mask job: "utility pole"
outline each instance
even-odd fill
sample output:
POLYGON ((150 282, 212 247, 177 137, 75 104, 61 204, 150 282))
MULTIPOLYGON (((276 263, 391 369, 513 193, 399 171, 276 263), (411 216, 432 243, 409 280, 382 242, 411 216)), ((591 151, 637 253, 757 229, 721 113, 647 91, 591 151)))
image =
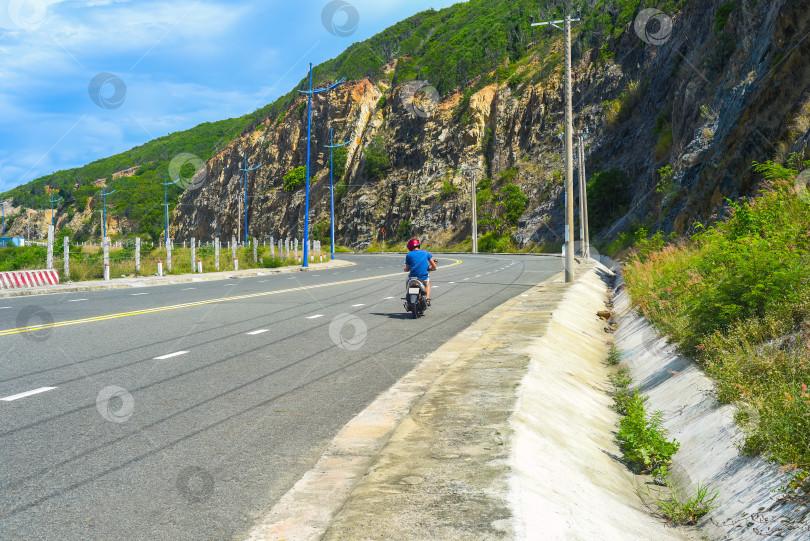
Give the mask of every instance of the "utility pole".
POLYGON ((336 148, 348 145, 357 140, 359 145, 359 139, 352 139, 344 143, 336 145, 333 142, 333 129, 330 125, 330 145, 326 145, 330 150, 330 203, 331 229, 330 233, 331 251, 331 260, 334 260, 335 248, 335 224, 334 201, 333 162, 333 154, 334 148, 336 148))
POLYGON ((108 193, 102 187, 103 206, 102 213, 103 217, 102 222, 102 243, 104 243, 107 236, 106 235, 106 196, 111 195, 118 190, 114 190, 108 193))
MULTIPOLYGON (((169 181, 162 183, 164 186, 164 243, 168 246, 168 210, 167 189, 168 185, 176 184, 178 179, 173 181, 169 181)), ((168 175, 169 174, 165 173, 164 179, 168 181, 168 175)))
POLYGON ((55 227, 54 205, 54 203, 60 201, 64 198, 63 197, 59 197, 61 198, 54 200, 52 195, 50 199, 51 204, 52 218, 52 226, 55 227))
POLYGON ((246 188, 247 176, 247 172, 255 170, 261 167, 264 164, 261 164, 252 168, 247 168, 247 158, 245 155, 244 160, 244 167, 240 171, 244 172, 244 179, 243 183, 244 191, 244 233, 244 247, 247 247, 248 241, 247 214, 247 197, 246 188))
POLYGON ((312 90, 312 65, 310 62, 309 71, 309 91, 298 91, 301 93, 308 94, 308 110, 307 133, 306 183, 305 206, 304 239, 303 267, 308 267, 308 241, 309 205, 310 177, 310 159, 311 137, 312 103, 312 94, 330 91, 339 85, 345 82, 344 78, 328 87, 312 90))
POLYGON ((542 26, 549 25, 564 31, 565 37, 565 81, 564 85, 565 93, 565 175, 566 211, 565 242, 566 246, 565 255, 565 283, 574 282, 574 252, 571 238, 574 234, 573 189, 573 173, 572 108, 571 55, 571 23, 579 21, 579 18, 573 19, 569 15, 563 20, 535 23, 530 26, 542 26), (558 23, 564 23, 564 28, 559 27, 558 23))

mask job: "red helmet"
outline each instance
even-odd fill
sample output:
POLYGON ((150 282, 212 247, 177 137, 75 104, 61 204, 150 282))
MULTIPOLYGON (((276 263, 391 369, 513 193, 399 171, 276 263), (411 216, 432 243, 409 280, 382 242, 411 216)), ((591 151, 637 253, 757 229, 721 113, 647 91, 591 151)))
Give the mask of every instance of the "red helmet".
POLYGON ((420 243, 419 240, 414 238, 414 239, 409 240, 407 244, 407 248, 410 252, 411 251, 420 247, 420 243))

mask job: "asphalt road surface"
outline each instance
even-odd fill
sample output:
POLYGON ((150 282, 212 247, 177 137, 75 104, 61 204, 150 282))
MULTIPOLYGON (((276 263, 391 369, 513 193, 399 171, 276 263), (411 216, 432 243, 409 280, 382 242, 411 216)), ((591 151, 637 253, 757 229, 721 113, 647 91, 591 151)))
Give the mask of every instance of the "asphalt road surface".
POLYGON ((432 306, 424 317, 414 321, 403 309, 404 279, 402 255, 345 255, 355 265, 336 269, 176 285, 0 299, 0 539, 239 539, 315 463, 340 428, 426 356, 489 310, 562 270, 558 257, 438 255, 440 269, 432 274, 432 306), (48 327, 26 332, 8 331, 43 323, 48 327))

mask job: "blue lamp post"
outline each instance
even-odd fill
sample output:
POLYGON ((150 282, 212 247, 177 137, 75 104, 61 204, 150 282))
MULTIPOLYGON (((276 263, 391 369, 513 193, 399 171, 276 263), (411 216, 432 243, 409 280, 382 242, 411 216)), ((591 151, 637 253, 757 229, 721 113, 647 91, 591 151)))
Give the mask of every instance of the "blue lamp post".
POLYGON ((60 199, 53 199, 52 195, 50 200, 51 204, 52 218, 52 226, 55 227, 54 205, 54 203, 60 201, 64 198, 62 197, 58 198, 60 199))
POLYGON ((111 195, 118 190, 114 190, 111 192, 106 192, 102 188, 103 205, 102 214, 103 214, 102 225, 102 243, 106 238, 106 196, 111 195))
POLYGON ((330 216, 331 230, 330 235, 331 255, 331 259, 334 260, 335 248, 335 237, 334 233, 335 227, 334 200, 333 166, 333 149, 351 144, 356 139, 352 139, 344 143, 336 145, 333 142, 333 130, 330 125, 330 145, 326 145, 330 150, 330 216))
POLYGON ((244 190, 244 201, 243 205, 244 217, 244 247, 247 248, 248 237, 247 224, 247 195, 246 188, 247 176, 247 172, 255 170, 261 167, 264 164, 260 164, 252 168, 247 168, 247 157, 244 157, 244 167, 240 171, 244 172, 243 188, 244 190))
POLYGON ((303 267, 308 267, 308 234, 309 202, 310 180, 310 154, 312 107, 312 95, 316 93, 325 92, 333 89, 339 85, 345 82, 345 78, 335 83, 328 87, 312 90, 312 65, 310 62, 309 75, 309 91, 298 91, 301 93, 308 94, 308 111, 307 136, 306 182, 305 207, 304 242, 303 267))

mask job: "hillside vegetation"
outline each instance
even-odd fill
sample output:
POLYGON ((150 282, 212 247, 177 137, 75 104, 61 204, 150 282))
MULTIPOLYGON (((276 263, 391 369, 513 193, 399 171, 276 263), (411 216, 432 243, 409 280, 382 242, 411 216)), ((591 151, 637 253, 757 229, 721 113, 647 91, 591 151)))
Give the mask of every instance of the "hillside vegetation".
POLYGON ((771 163, 753 166, 770 181, 759 197, 731 203, 727 219, 701 231, 687 241, 668 244, 660 233, 646 239, 641 233, 638 246, 624 269, 629 292, 643 314, 700 364, 717 382, 720 400, 739 406, 738 420, 746 434, 744 450, 753 454, 760 453, 782 464, 797 468, 799 484, 810 470, 810 273, 810 197, 804 176, 797 182, 797 170, 771 163))
MULTIPOLYGON (((532 29, 530 17, 559 18, 564 15, 558 2, 537 2, 533 0, 474 0, 439 10, 426 10, 398 23, 363 42, 356 43, 334 58, 315 67, 312 75, 316 86, 344 77, 348 80, 369 79, 392 86, 414 79, 428 80, 442 97, 459 89, 466 89, 459 108, 459 122, 466 122, 465 111, 473 92, 496 81, 506 82, 514 91, 545 78, 560 68, 561 55, 550 48, 562 38, 554 29, 532 29), (523 69, 538 52, 545 62, 530 73, 523 69)), ((238 136, 250 132, 265 122, 280 122, 293 113, 300 96, 297 90, 305 87, 309 80, 303 76, 298 86, 272 103, 242 117, 203 124, 191 129, 161 137, 123 153, 96 161, 82 167, 53 173, 6 192, 1 197, 13 197, 14 205, 34 209, 49 209, 51 193, 64 199, 58 203, 57 220, 70 219, 89 204, 97 211, 100 188, 93 182, 105 178, 108 190, 119 190, 108 201, 109 216, 126 219, 123 234, 136 233, 156 239, 163 229, 163 180, 172 158, 182 153, 193 154, 206 162, 216 152, 225 148, 238 136), (113 174, 134 167, 139 167, 134 175, 112 179, 113 174)), ((672 11, 684 2, 669 0, 643 2, 639 0, 599 1, 593 6, 586 0, 573 1, 573 10, 581 12, 584 22, 574 28, 578 36, 575 54, 597 42, 608 49, 641 6, 650 5, 672 11)), ((74 235, 80 240, 100 235, 100 217, 94 214, 74 235)), ((168 196, 171 213, 183 188, 170 187, 168 196)))

